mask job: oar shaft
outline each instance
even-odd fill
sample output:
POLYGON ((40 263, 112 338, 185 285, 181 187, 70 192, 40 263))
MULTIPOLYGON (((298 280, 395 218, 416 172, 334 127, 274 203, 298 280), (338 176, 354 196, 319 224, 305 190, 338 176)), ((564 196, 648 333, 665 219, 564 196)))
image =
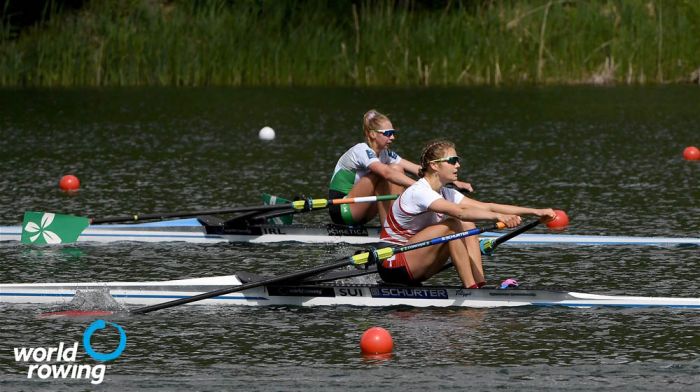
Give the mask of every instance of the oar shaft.
POLYGON ((133 214, 129 216, 120 216, 91 219, 91 224, 127 222, 133 222, 147 220, 174 218, 176 217, 181 218, 203 215, 211 215, 259 211, 269 211, 283 209, 292 207, 291 204, 280 204, 278 205, 273 205, 255 206, 220 209, 194 211, 171 213, 133 214))
POLYGON ((499 237, 493 242, 494 248, 502 243, 535 227, 540 224, 540 220, 535 220, 511 232, 499 237))
POLYGON ((342 260, 312 268, 258 281, 248 283, 240 285, 208 292, 193 296, 144 307, 133 310, 129 313, 141 314, 202 300, 241 291, 291 280, 299 279, 318 274, 323 272, 353 264, 353 259, 345 256, 342 260))
POLYGON ((398 195, 392 195, 385 195, 373 196, 359 197, 338 199, 330 200, 330 204, 335 205, 343 204, 360 203, 370 202, 387 201, 398 199, 398 195))
POLYGON ((496 239, 490 239, 480 242, 480 249, 482 254, 487 255, 492 255, 497 247, 501 244, 511 239, 516 236, 521 234, 533 228, 539 224, 541 220, 535 220, 514 230, 511 232, 501 236, 496 239))
MULTIPOLYGON (((502 229, 506 227, 504 223, 498 221, 497 223, 483 227, 479 227, 462 232, 435 238, 416 243, 409 244, 401 246, 381 248, 376 250, 377 256, 380 260, 386 259, 396 254, 443 243, 458 239, 480 234, 487 231, 492 230, 502 229)), ((352 256, 355 264, 363 264, 367 262, 370 256, 369 251, 352 256)))
POLYGON ((406 245, 400 247, 394 251, 394 254, 401 253, 416 249, 439 244, 458 239, 480 234, 486 231, 505 228, 504 224, 500 222, 484 227, 479 227, 462 232, 444 236, 435 238, 421 242, 406 245))
POLYGON ((257 206, 242 207, 222 209, 193 211, 172 213, 137 214, 92 219, 90 224, 129 222, 134 222, 146 220, 163 219, 179 217, 180 218, 191 217, 201 215, 212 215, 251 212, 261 212, 288 209, 293 209, 297 211, 306 211, 326 208, 332 205, 383 201, 396 199, 399 195, 380 195, 376 196, 336 199, 320 199, 298 200, 291 203, 257 206))

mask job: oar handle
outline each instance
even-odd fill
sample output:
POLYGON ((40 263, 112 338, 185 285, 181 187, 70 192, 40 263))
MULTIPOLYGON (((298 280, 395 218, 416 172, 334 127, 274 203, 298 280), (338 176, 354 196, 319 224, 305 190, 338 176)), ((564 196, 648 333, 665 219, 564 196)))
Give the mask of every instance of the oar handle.
POLYGON ((360 197, 335 199, 316 199, 298 200, 291 203, 291 207, 298 211, 307 211, 326 208, 332 205, 363 203, 395 200, 399 195, 390 194, 392 195, 384 195, 360 197))

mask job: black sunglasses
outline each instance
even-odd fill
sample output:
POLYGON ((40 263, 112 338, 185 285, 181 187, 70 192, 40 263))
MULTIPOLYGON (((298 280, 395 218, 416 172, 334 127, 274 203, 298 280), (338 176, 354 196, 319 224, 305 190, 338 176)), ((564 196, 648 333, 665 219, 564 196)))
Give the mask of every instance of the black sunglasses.
POLYGON ((383 130, 372 130, 375 132, 381 133, 386 137, 388 138, 394 135, 397 131, 394 129, 385 129, 383 130))
POLYGON ((458 163, 460 163, 461 158, 458 156, 448 156, 450 157, 446 157, 433 160, 429 161, 430 163, 435 162, 446 162, 450 164, 450 165, 454 165, 458 163))

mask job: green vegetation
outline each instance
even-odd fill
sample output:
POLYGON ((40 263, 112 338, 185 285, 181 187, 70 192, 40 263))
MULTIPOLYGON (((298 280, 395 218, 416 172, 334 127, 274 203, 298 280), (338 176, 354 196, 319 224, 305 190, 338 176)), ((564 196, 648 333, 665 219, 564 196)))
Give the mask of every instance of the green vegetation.
POLYGON ((150 85, 198 86, 209 85, 338 85, 342 86, 467 85, 613 83, 627 84, 697 82, 700 71, 700 0, 601 0, 447 1, 439 2, 393 1, 308 0, 304 1, 260 0, 217 1, 91 0, 76 10, 60 12, 54 9, 44 21, 13 34, 6 17, 0 27, 0 86, 127 86, 150 85))

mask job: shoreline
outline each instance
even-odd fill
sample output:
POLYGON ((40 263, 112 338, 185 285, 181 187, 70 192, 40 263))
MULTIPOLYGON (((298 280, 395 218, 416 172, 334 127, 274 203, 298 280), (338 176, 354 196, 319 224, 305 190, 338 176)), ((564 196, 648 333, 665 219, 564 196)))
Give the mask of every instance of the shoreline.
POLYGON ((0 86, 6 87, 233 86, 251 87, 288 86, 374 87, 624 85, 700 84, 700 41, 692 39, 700 32, 700 6, 691 3, 591 1, 587 2, 555 1, 489 2, 482 4, 448 2, 441 8, 418 2, 397 3, 389 1, 357 4, 342 0, 330 5, 315 1, 300 7, 294 1, 228 3, 220 0, 198 5, 185 2, 156 2, 143 0, 126 3, 89 2, 77 10, 55 11, 45 21, 15 32, 5 20, 0 28, 0 86))

